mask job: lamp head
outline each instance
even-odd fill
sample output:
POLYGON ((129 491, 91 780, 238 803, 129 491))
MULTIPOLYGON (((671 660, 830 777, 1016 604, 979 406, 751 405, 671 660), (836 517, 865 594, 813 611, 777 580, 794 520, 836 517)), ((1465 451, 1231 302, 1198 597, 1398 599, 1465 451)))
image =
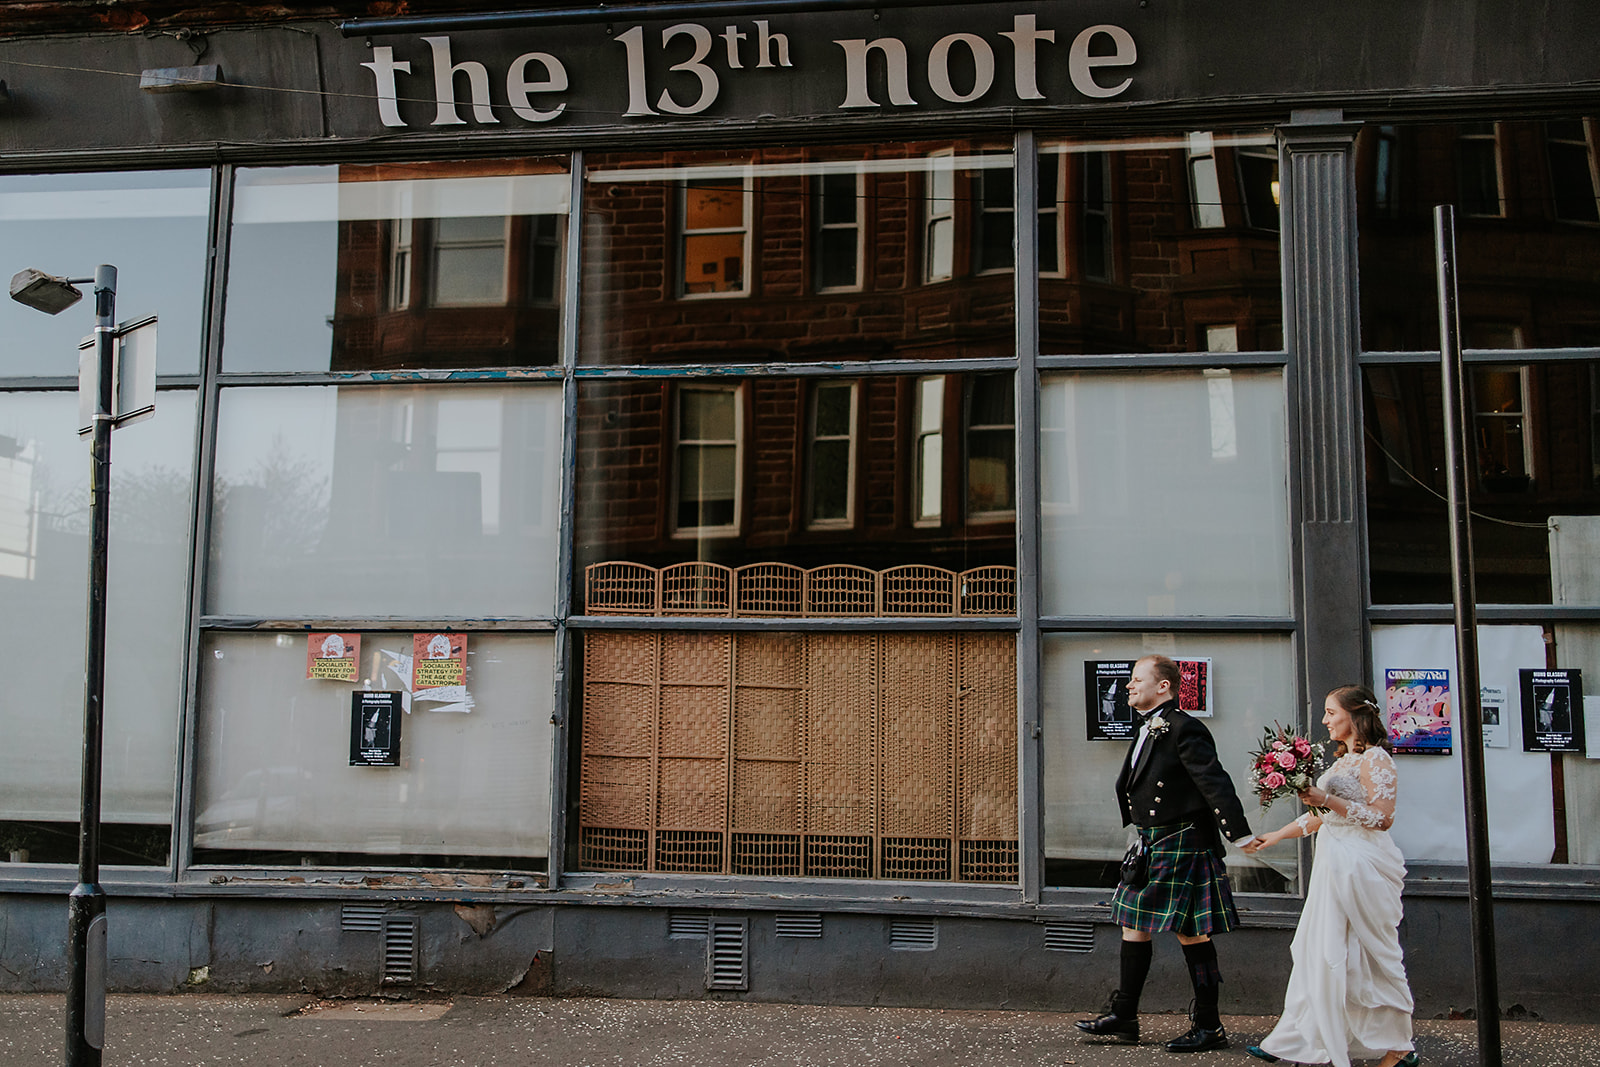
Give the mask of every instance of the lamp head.
POLYGON ((10 294, 13 299, 25 305, 52 315, 57 314, 78 302, 82 297, 83 293, 66 279, 29 268, 15 274, 10 283, 10 294))

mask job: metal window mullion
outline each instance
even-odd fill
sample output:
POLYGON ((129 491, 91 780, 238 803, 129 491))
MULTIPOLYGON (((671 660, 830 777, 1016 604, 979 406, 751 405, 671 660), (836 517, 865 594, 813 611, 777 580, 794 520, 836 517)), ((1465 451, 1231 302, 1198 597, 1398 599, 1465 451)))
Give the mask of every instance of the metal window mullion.
POLYGON ((576 366, 579 337, 583 219, 583 152, 574 150, 570 159, 570 188, 563 293, 561 360, 562 402, 562 428, 560 500, 558 517, 554 668, 552 718, 549 832, 546 864, 546 883, 549 890, 558 888, 565 869, 566 811, 569 764, 573 653, 571 629, 568 624, 575 564, 574 537, 577 398, 576 366))
POLYGON ((178 750, 170 863, 173 881, 182 880, 193 862, 192 827, 197 770, 196 751, 200 655, 210 542, 214 517, 212 483, 215 472, 215 451, 220 390, 221 353, 233 201, 234 165, 224 164, 213 168, 209 228, 210 255, 205 276, 206 298, 203 309, 202 335, 204 339, 194 444, 195 463, 191 491, 190 563, 186 589, 187 627, 183 669, 184 687, 179 710, 178 750))
POLYGON ((1019 767, 1018 857, 1020 894, 1027 903, 1038 903, 1043 880, 1044 850, 1042 756, 1039 611, 1040 595, 1039 421, 1038 236, 1037 140, 1033 130, 1022 130, 1014 138, 1013 165, 1016 264, 1014 272, 1017 371, 1015 375, 1016 519, 1018 641, 1017 654, 1017 736, 1019 767))

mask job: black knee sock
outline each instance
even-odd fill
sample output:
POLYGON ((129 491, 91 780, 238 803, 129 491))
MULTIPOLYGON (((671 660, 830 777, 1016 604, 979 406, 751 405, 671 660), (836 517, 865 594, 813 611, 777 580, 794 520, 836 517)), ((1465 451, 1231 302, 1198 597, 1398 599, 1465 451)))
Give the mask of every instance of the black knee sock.
POLYGON ((1222 981, 1214 942, 1207 940, 1183 946, 1184 955, 1189 968, 1195 999, 1194 1024, 1207 1029, 1216 1029, 1221 1025, 1218 1009, 1219 988, 1222 981))
POLYGON ((1115 1014, 1125 1017, 1135 1016, 1138 1012, 1140 999, 1150 966, 1153 952, 1153 942, 1122 940, 1121 945, 1121 982, 1117 996, 1113 998, 1112 1008, 1115 1014))

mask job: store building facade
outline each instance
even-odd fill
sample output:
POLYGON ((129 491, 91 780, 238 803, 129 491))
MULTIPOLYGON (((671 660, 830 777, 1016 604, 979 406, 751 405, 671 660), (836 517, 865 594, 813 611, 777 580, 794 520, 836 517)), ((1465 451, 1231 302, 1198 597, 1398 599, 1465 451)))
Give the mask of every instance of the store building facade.
MULTIPOLYGON (((0 39, 0 266, 76 276, 115 263, 123 315, 159 315, 157 414, 114 434, 104 836, 113 989, 537 991, 1046 1008, 1091 1006, 1116 979, 1108 900, 1125 839, 1111 791, 1121 754, 1112 665, 1158 651, 1185 662, 1233 776, 1271 723, 1317 724, 1325 690, 1353 679, 1375 685, 1408 735, 1395 836, 1410 861, 1405 941, 1421 1012, 1470 1005, 1460 761, 1445 508, 1432 207, 1455 204, 1470 413, 1490 802, 1503 999, 1550 1017, 1596 1017, 1600 771, 1582 731, 1581 686, 1549 701, 1524 672, 1574 668, 1600 686, 1600 73, 1589 54, 1600 14, 1581 2, 1296 5, 752 3, 580 9, 338 22, 276 22, 240 6, 182 26, 151 4, 129 30, 19 22, 0 39), (395 693, 394 720, 370 718, 371 693, 395 693)), ((6 922, 0 989, 59 989, 78 807, 87 451, 76 439, 73 351, 88 322, 0 307, 0 635, 12 681, 0 706, 0 895, 6 922)), ((1247 927, 1225 945, 1231 1010, 1273 1011, 1312 855, 1229 856, 1247 927)), ((1156 973, 1178 1007, 1185 981, 1170 959, 1156 973)), ((1261 830, 1293 813, 1250 811, 1261 830)))

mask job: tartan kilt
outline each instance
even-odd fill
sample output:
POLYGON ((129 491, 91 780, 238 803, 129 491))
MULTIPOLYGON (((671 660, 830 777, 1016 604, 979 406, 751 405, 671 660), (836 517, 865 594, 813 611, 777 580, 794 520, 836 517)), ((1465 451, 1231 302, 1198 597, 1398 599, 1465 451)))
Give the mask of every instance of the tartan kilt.
POLYGON ((1192 823, 1137 829, 1149 847, 1149 877, 1145 886, 1137 889, 1119 885, 1112 903, 1112 919, 1117 925, 1149 933, 1171 931, 1184 936, 1200 936, 1231 931, 1240 925, 1224 864, 1210 851, 1208 838, 1192 823))

